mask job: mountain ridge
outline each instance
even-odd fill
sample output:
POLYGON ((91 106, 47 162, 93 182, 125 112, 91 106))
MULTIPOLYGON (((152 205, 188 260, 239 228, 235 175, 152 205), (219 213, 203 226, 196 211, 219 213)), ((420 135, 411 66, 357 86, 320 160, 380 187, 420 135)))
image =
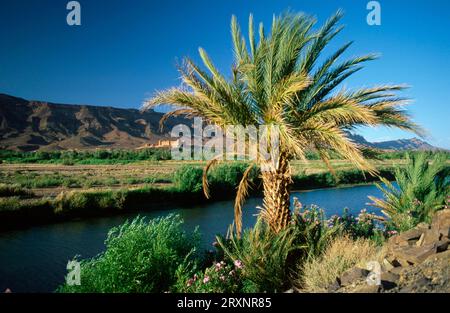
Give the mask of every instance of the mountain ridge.
MULTIPOLYGON (((143 112, 137 109, 128 109, 103 106, 68 104, 59 104, 42 101, 29 100, 5 94, 0 94, 0 148, 23 151, 50 150, 85 149, 108 148, 133 149, 156 144, 161 140, 171 139, 167 130, 180 123, 186 124, 192 127, 192 120, 181 117, 171 117, 166 121, 164 131, 159 129, 159 121, 164 114, 151 110, 143 112)), ((386 150, 436 150, 440 149, 417 138, 378 142, 370 142, 360 135, 349 133, 349 137, 357 143, 368 147, 386 150)))

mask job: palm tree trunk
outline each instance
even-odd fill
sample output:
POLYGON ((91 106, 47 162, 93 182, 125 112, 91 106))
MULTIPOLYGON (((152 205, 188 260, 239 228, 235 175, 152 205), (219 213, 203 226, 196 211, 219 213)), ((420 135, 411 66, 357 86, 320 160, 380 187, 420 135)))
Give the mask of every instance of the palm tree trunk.
POLYGON ((278 163, 278 167, 269 171, 263 171, 262 175, 264 194, 263 203, 264 207, 261 213, 262 217, 268 224, 274 232, 278 232, 283 229, 288 225, 290 218, 290 194, 289 189, 291 182, 291 174, 288 160, 282 153, 278 163))

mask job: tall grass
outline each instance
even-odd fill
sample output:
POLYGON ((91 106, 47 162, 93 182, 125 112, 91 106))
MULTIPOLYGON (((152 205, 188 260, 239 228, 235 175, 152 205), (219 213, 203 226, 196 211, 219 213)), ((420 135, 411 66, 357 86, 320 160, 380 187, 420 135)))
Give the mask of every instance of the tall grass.
POLYGON ((16 184, 6 184, 0 183, 0 197, 11 197, 15 196, 22 197, 28 197, 33 196, 33 194, 30 190, 23 188, 20 185, 16 184))
POLYGON ((377 246, 373 241, 361 238, 354 240, 347 237, 337 237, 334 241, 329 244, 322 255, 312 257, 306 262, 300 266, 299 271, 300 275, 296 282, 296 285, 308 292, 323 292, 327 291, 327 287, 330 285, 347 270, 355 266, 366 268, 368 261, 376 261, 381 262, 385 253, 384 249, 377 246))

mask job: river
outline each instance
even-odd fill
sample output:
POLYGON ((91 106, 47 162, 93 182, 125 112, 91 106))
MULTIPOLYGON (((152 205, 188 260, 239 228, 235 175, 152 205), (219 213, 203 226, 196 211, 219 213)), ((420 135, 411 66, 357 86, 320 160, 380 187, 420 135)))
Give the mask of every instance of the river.
MULTIPOLYGON (((137 213, 123 215, 72 221, 61 223, 31 227, 26 229, 11 231, 0 233, 0 293, 8 287, 14 292, 51 292, 64 281, 67 262, 76 255, 86 258, 94 256, 104 250, 104 241, 109 229, 135 217, 137 213)), ((233 218, 233 201, 221 201, 203 205, 193 206, 189 208, 166 207, 159 210, 148 212, 140 212, 139 215, 151 218, 172 213, 179 213, 184 218, 186 230, 192 230, 198 225, 202 234, 204 247, 208 250, 217 233, 225 233, 233 218)), ((381 196, 380 191, 373 185, 357 186, 296 192, 291 193, 291 197, 297 197, 305 205, 315 204, 325 209, 327 216, 342 213, 344 207, 348 207, 351 213, 357 214, 362 208, 367 208, 372 212, 378 213, 377 210, 366 205, 369 200, 367 195, 381 196)), ((252 198, 247 201, 243 211, 243 221, 244 227, 250 226, 255 222, 256 206, 260 206, 263 201, 259 198, 252 198)))

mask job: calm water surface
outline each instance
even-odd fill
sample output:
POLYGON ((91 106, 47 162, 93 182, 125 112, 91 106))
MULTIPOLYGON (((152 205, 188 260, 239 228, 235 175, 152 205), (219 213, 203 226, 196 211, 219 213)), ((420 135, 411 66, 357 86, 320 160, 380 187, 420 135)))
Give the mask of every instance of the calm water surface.
MULTIPOLYGON (((73 221, 56 224, 32 227, 24 230, 12 231, 0 233, 0 293, 8 287, 14 292, 51 292, 64 281, 67 262, 76 255, 86 258, 94 256, 101 252, 104 248, 104 241, 110 228, 121 224, 139 214, 135 213, 118 216, 73 221)), ((186 230, 192 230, 198 225, 201 231, 205 248, 209 248, 217 233, 225 233, 233 218, 233 201, 222 201, 206 205, 200 205, 182 209, 173 207, 158 211, 146 212, 140 212, 139 215, 151 218, 166 215, 170 213, 178 213, 184 218, 186 230)), ((382 196, 374 185, 366 185, 341 188, 294 192, 290 197, 297 197, 304 205, 315 204, 325 209, 327 215, 341 214, 344 207, 348 207, 352 213, 357 213, 364 207, 375 213, 377 210, 366 205, 368 201, 367 195, 382 196)), ((243 219, 244 227, 250 226, 255 222, 256 206, 261 206, 262 200, 258 198, 253 198, 248 200, 243 211, 243 219)))

